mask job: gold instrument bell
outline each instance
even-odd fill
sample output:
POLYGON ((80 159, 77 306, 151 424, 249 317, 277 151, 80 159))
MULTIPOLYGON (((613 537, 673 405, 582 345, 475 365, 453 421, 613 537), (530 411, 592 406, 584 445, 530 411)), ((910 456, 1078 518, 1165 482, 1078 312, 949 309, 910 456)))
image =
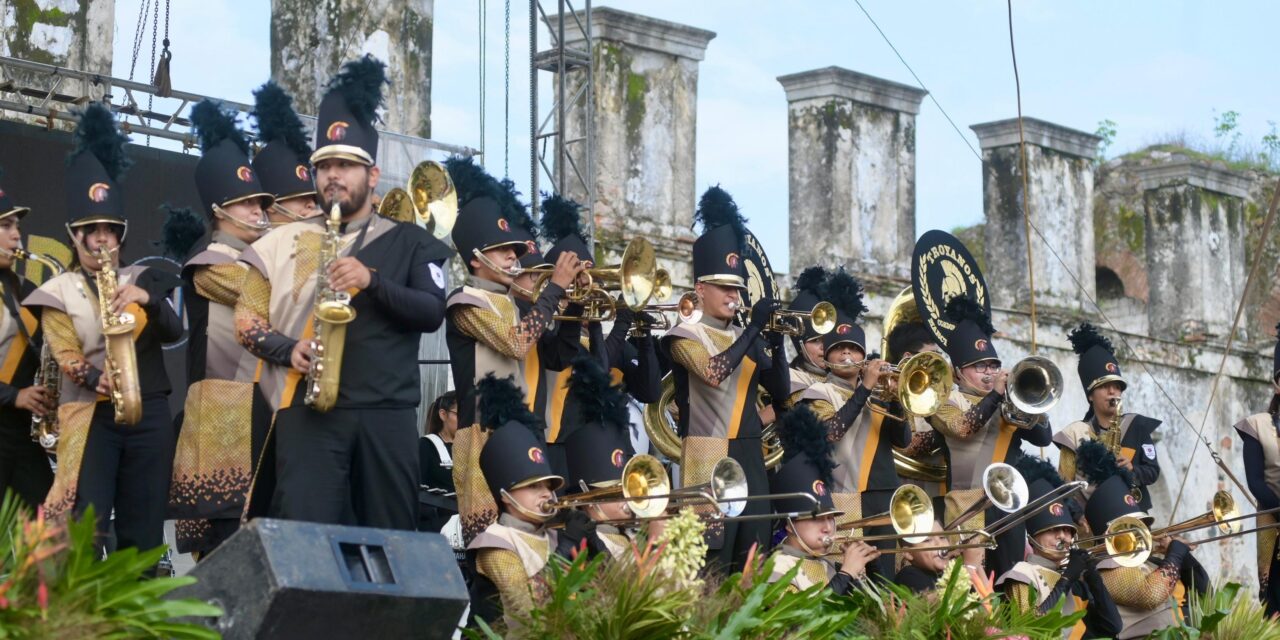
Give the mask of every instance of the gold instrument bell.
POLYGON ((458 214, 458 196, 448 172, 442 163, 432 161, 425 161, 415 166, 406 189, 393 188, 383 196, 378 206, 379 213, 394 220, 415 224, 427 229, 438 239, 444 239, 450 234, 458 214))
POLYGON ((609 502, 625 502, 634 516, 641 519, 658 517, 666 511, 670 486, 665 469, 659 460, 646 454, 637 454, 630 459, 624 467, 620 482, 616 485, 569 495, 554 502, 549 506, 553 511, 568 508, 573 508, 609 502))
MULTIPOLYGON (((612 266, 587 269, 583 273, 585 283, 574 283, 566 293, 566 299, 584 306, 583 316, 556 316, 557 320, 592 322, 603 322, 612 320, 615 314, 615 303, 610 295, 613 291, 621 293, 624 304, 633 311, 643 310, 661 284, 653 245, 645 238, 635 238, 627 244, 620 263, 612 266)), ((520 271, 540 274, 533 289, 534 298, 538 297, 549 281, 554 270, 553 266, 548 265, 520 271)), ((667 288, 670 281, 667 274, 667 288)))
POLYGON ((788 336, 802 336, 806 333, 804 323, 808 322, 813 328, 815 333, 823 336, 835 328, 836 321, 836 308, 829 302, 824 301, 818 303, 809 311, 801 311, 785 309, 779 309, 773 312, 768 323, 763 330, 788 336))

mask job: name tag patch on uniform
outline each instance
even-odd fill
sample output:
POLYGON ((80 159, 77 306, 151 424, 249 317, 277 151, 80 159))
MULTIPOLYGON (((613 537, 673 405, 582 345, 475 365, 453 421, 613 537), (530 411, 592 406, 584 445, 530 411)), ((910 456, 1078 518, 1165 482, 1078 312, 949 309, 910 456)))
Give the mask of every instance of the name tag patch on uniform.
POLYGON ((429 265, 429 270, 432 278, 437 287, 441 289, 445 288, 445 277, 442 268, 438 265, 433 263, 429 265))
POLYGON ((1156 450, 1154 444, 1143 444, 1142 446, 1143 452, 1148 459, 1152 460, 1156 460, 1156 450))

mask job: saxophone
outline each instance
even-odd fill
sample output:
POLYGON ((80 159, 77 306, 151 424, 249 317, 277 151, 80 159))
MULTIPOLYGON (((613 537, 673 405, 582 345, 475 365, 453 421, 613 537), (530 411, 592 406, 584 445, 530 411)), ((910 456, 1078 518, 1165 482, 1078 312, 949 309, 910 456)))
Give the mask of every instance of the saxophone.
POLYGON ((316 275, 316 288, 314 304, 315 335, 312 354, 306 380, 305 404, 318 412, 326 412, 333 408, 338 396, 346 327, 356 316, 356 311, 351 305, 349 292, 333 290, 329 284, 328 269, 337 258, 341 248, 340 209, 336 202, 331 209, 326 222, 326 231, 322 242, 316 275))
POLYGON ((133 425, 140 421, 142 409, 141 396, 133 334, 136 323, 133 314, 127 312, 116 314, 111 311, 110 304, 116 293, 118 284, 117 273, 111 259, 112 250, 102 246, 94 253, 101 267, 94 277, 98 290, 100 316, 106 348, 105 362, 103 375, 108 375, 111 385, 111 399, 115 414, 115 423, 133 425))
MULTIPOLYGON (((1117 397, 1109 400, 1110 405, 1116 410, 1114 416, 1110 421, 1109 427, 1103 435, 1102 444, 1119 460, 1123 454, 1121 442, 1121 426, 1123 414, 1122 398, 1117 397)), ((1131 484, 1129 493, 1137 502, 1142 500, 1142 491, 1134 479, 1135 484, 1131 484)))
MULTIPOLYGON (((59 402, 62 376, 61 371, 52 353, 49 342, 46 338, 42 343, 38 368, 35 375, 33 384, 44 387, 49 403, 56 407, 59 402)), ((32 415, 30 434, 32 440, 47 450, 54 450, 57 444, 59 431, 57 409, 42 416, 32 415)), ((30 252, 22 248, 16 248, 8 252, 13 258, 41 264, 50 271, 51 277, 56 277, 64 272, 63 266, 51 257, 30 252)))

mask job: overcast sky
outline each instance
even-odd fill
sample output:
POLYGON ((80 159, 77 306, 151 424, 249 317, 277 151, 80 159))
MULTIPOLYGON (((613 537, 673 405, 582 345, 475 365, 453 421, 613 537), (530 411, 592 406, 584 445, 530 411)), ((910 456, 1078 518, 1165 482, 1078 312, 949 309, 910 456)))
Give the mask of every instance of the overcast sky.
MULTIPOLYGON (((1268 120, 1280 121, 1280 92, 1269 27, 1280 19, 1280 4, 1268 2, 1133 2, 1014 0, 1013 6, 1024 114, 1091 132, 1103 118, 1117 122, 1118 137, 1110 155, 1132 150, 1182 131, 1211 142, 1215 111, 1238 110, 1243 141, 1256 142, 1268 131, 1268 120)), ((834 65, 909 84, 916 84, 852 0, 824 2, 713 0, 617 0, 600 4, 716 31, 700 67, 696 180, 699 191, 717 182, 734 194, 775 265, 787 265, 787 111, 778 75, 834 65)), ((968 125, 1016 116, 1005 1, 862 0, 867 9, 973 145, 978 146, 968 125)), ((487 5, 486 164, 498 176, 504 168, 504 3, 440 0, 435 3, 432 104, 434 138, 475 147, 479 146, 479 6, 487 5)), ((202 0, 172 3, 173 79, 174 88, 250 103, 252 90, 268 78, 270 3, 263 0, 202 0)), ((982 221, 981 164, 928 98, 917 120, 917 230, 948 228, 982 221)), ((528 4, 511 3, 510 174, 525 192, 528 184, 528 4)), ((114 76, 127 77, 140 0, 117 0, 114 76)), ((151 45, 148 33, 135 76, 146 77, 151 45)))

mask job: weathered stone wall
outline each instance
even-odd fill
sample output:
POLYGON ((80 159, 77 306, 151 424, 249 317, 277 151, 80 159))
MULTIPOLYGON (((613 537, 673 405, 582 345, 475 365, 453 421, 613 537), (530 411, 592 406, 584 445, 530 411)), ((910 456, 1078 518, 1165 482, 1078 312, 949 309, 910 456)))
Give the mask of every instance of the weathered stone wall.
POLYGON ((391 86, 386 90, 387 102, 383 126, 388 130, 422 138, 431 138, 431 74, 434 0, 272 0, 271 49, 271 76, 296 98, 296 106, 301 113, 314 114, 326 85, 344 62, 368 53, 387 63, 391 86))
POLYGON ((925 91, 836 67, 831 67, 779 77, 788 97, 789 147, 790 268, 793 273, 816 264, 831 267, 845 265, 857 271, 886 276, 905 276, 915 236, 915 118, 925 91))
MULTIPOLYGON (((0 55, 110 76, 112 67, 115 20, 115 0, 8 0, 0 5, 0 55)), ((96 100, 110 88, 103 86, 85 88, 79 81, 65 81, 58 92, 65 94, 80 95, 88 89, 96 100)), ((34 118, 3 111, 0 117, 29 122, 34 118)), ((39 79, 28 84, 43 88, 48 86, 47 80, 39 79)), ((22 83, 28 83, 27 76, 19 74, 9 79, 22 83)), ((152 70, 142 69, 139 77, 147 81, 152 70)))
MULTIPOLYGON (((1204 335, 1225 337, 1230 329, 1245 280, 1243 199, 1248 193, 1246 182, 1242 176, 1196 162, 1181 162, 1143 167, 1136 171, 1144 191, 1143 198, 1149 290, 1148 316, 1152 335, 1175 339, 1200 340, 1204 335)), ((1252 327, 1241 327, 1241 339, 1247 339, 1252 327)))
POLYGON ((1000 248, 1000 259, 987 262, 985 274, 997 305, 1018 309, 1030 303, 1028 268, 1034 269, 1037 304, 1074 310, 1089 309, 1088 299, 1095 294, 1093 272, 1094 261, 1092 204, 1094 183, 1093 161, 1099 137, 1032 118, 1023 119, 1026 154, 1028 207, 1023 201, 1023 177, 1017 119, 974 125, 982 149, 984 205, 986 217, 984 247, 1000 248), (1026 251, 1027 231, 1023 216, 1024 207, 1041 235, 1052 239, 1057 258, 1048 251, 1034 230, 1030 231, 1033 251, 1029 265, 1026 251), (1078 287, 1071 274, 1084 275, 1078 287))
MULTIPOLYGON (((714 32, 607 8, 595 8, 591 13, 593 82, 590 125, 584 110, 570 111, 565 129, 567 140, 584 136, 588 126, 592 126, 596 240, 605 255, 614 255, 632 237, 643 236, 653 241, 662 267, 668 269, 676 285, 684 289, 692 285, 689 254, 695 235, 691 228, 696 201, 695 163, 698 66, 714 32)), ((566 45, 571 48, 585 49, 584 38, 573 20, 566 20, 566 45)), ((570 152, 576 165, 586 171, 585 145, 573 145, 570 152)), ((569 71, 569 86, 582 85, 583 71, 569 71)), ((573 180, 567 180, 570 198, 585 199, 573 180)))

